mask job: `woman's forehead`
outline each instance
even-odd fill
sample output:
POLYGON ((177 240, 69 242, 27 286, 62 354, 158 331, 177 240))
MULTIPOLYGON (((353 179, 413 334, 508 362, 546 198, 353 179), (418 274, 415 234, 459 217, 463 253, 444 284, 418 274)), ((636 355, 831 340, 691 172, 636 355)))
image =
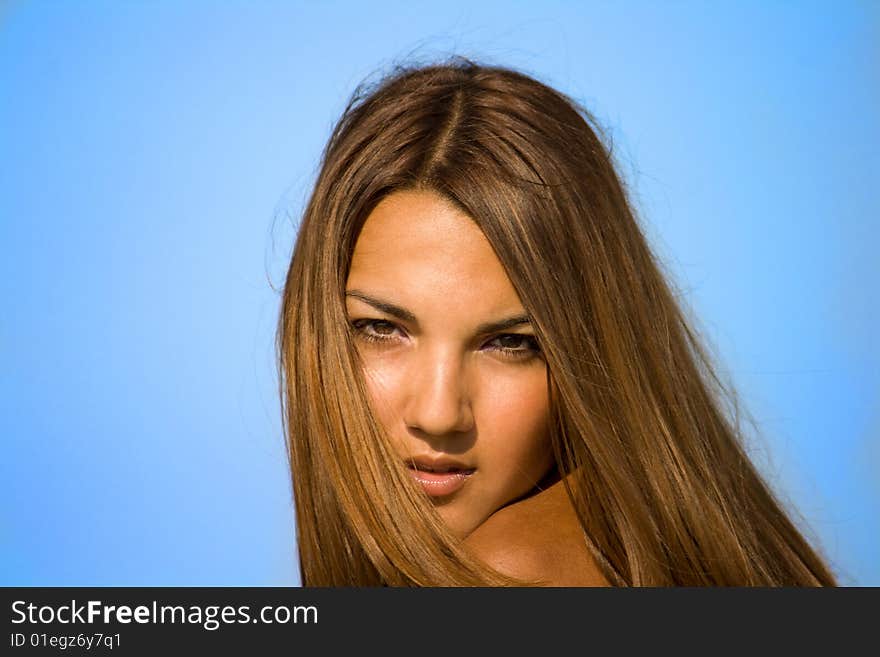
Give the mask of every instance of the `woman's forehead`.
POLYGON ((423 192, 397 192, 383 200, 368 217, 354 249, 347 288, 356 288, 386 298, 392 296, 398 303, 417 308, 425 305, 458 307, 469 304, 489 312, 505 312, 522 306, 506 272, 487 239, 472 219, 435 194, 423 192))
POLYGON ((391 253, 398 249, 409 249, 417 247, 455 253, 465 249, 476 252, 491 251, 491 247, 480 229, 472 219, 438 194, 427 191, 398 191, 384 198, 373 210, 367 218, 356 243, 355 251, 391 253))

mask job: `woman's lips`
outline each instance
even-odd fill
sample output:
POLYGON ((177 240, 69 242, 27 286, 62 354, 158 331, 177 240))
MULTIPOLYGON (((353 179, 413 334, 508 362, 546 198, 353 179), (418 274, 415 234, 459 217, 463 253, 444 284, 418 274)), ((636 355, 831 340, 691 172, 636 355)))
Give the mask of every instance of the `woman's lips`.
POLYGON ((446 472, 431 472, 410 467, 409 471, 414 480, 419 484, 428 495, 435 497, 444 496, 454 493, 462 487, 473 473, 474 469, 453 470, 446 472))

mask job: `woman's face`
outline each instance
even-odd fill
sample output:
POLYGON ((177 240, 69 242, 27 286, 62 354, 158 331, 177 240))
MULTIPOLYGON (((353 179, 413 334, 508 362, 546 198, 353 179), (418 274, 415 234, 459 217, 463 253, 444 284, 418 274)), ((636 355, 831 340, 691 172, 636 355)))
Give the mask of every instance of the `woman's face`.
POLYGON ((399 191, 385 197, 368 217, 356 244, 346 290, 347 313, 354 332, 373 406, 415 482, 430 496, 442 518, 458 536, 466 536, 498 509, 530 491, 554 464, 548 431, 549 402, 546 369, 520 299, 485 236, 472 220, 439 196, 429 192, 399 191))

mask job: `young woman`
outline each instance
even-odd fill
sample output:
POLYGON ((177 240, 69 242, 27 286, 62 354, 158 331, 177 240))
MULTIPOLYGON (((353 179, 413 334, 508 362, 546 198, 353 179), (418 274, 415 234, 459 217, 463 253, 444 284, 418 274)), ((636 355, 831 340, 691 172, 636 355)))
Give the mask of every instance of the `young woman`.
POLYGON ((735 397, 720 381, 642 234, 609 154, 588 112, 565 95, 520 72, 457 58, 447 63, 399 68, 372 88, 357 90, 326 145, 318 178, 302 220, 284 289, 278 334, 282 405, 293 480, 301 575, 305 586, 642 585, 834 585, 834 578, 745 455, 735 397))

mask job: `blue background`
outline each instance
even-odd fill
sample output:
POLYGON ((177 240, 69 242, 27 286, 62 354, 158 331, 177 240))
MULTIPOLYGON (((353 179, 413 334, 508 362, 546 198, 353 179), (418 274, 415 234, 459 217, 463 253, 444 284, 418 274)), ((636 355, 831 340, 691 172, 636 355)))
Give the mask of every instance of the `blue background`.
POLYGON ((5 2, 0 7, 0 409, 1 585, 298 585, 292 502, 282 439, 273 340, 281 284, 300 213, 325 140, 356 84, 400 61, 464 54, 527 71, 583 102, 608 129, 648 234, 763 433, 750 449, 779 492, 800 510, 846 584, 880 585, 880 355, 877 344, 878 154, 880 150, 880 5, 874 2, 570 3, 539 3, 5 2))

